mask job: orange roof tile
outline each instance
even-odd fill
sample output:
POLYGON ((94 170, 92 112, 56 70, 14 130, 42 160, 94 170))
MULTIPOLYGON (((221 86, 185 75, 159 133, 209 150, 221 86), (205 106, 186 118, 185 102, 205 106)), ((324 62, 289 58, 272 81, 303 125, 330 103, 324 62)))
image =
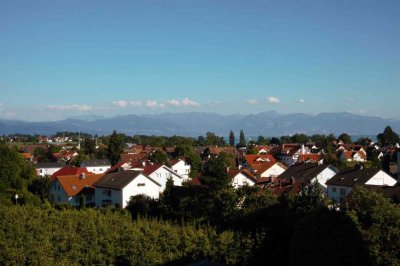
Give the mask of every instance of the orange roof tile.
POLYGON ((81 175, 70 175, 58 176, 57 179, 60 183, 67 195, 72 197, 73 196, 77 195, 82 189, 86 187, 90 187, 104 175, 105 174, 83 174, 84 178, 81 177, 81 175))

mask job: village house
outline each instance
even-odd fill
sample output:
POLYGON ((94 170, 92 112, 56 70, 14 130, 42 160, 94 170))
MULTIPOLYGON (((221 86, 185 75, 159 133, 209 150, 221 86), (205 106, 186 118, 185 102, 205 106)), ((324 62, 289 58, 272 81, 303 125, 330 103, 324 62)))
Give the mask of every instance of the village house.
POLYGON ((248 170, 246 169, 242 170, 229 170, 227 171, 228 175, 231 180, 231 184, 232 184, 234 188, 238 188, 246 185, 251 186, 255 185, 257 181, 256 177, 248 170))
POLYGON ((34 165, 36 169, 36 175, 42 177, 47 176, 45 175, 50 176, 54 174, 54 173, 58 171, 66 165, 62 164, 61 164, 57 162, 46 162, 44 163, 40 163, 34 164, 34 165))
POLYGON ((299 180, 301 183, 306 185, 314 182, 318 182, 320 186, 326 190, 327 186, 326 187, 326 182, 334 176, 338 171, 337 169, 330 165, 323 165, 315 163, 298 163, 293 165, 278 177, 280 179, 290 180, 292 179, 299 180))
POLYGON ((161 189, 161 184, 148 176, 138 171, 127 170, 125 171, 119 171, 107 174, 94 183, 95 189, 95 206, 98 207, 113 206, 117 208, 125 208, 127 205, 131 197, 142 194, 155 199, 159 198, 159 196, 161 189))
POLYGON ((145 175, 151 178, 161 185, 161 192, 164 191, 166 183, 169 178, 172 178, 173 181, 175 186, 182 186, 182 182, 189 179, 182 176, 177 173, 172 169, 164 165, 158 164, 149 164, 151 165, 146 165, 141 169, 143 170, 138 169, 134 169, 140 171, 145 175))
POLYGON ((81 207, 81 198, 84 195, 85 200, 84 200, 87 206, 94 206, 94 202, 95 198, 94 193, 95 193, 93 184, 103 176, 90 173, 80 173, 82 174, 67 175, 57 176, 55 180, 52 183, 49 192, 50 197, 49 200, 57 204, 62 203, 66 203, 72 206, 77 207, 81 207))
POLYGON ((181 176, 185 179, 188 179, 191 170, 191 166, 181 159, 179 159, 171 162, 171 169, 176 173, 181 176))
POLYGON ((355 186, 360 185, 367 185, 390 186, 394 186, 398 181, 392 177, 385 172, 379 169, 368 168, 368 169, 360 167, 354 167, 345 169, 339 172, 334 176, 326 182, 328 193, 328 197, 338 203, 341 203, 354 188, 355 186))
POLYGON ((50 177, 50 180, 53 181, 59 176, 74 175, 79 175, 83 173, 89 173, 86 168, 78 167, 77 167, 66 165, 57 171, 53 173, 50 177))
POLYGON ((107 170, 111 168, 111 164, 109 160, 107 159, 91 159, 93 160, 88 160, 81 163, 81 167, 85 167, 89 172, 97 174, 101 174, 106 172, 107 170))
POLYGON ((289 167, 297 162, 300 155, 309 154, 311 153, 311 149, 308 147, 303 145, 293 144, 283 144, 281 149, 277 156, 285 165, 289 167))

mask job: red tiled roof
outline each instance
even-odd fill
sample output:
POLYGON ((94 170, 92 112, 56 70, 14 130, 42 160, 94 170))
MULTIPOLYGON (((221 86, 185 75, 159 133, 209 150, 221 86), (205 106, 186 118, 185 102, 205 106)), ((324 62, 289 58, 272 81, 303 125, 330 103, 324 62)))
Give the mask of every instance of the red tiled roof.
POLYGON ((82 189, 86 187, 90 187, 104 175, 102 174, 90 174, 84 173, 84 178, 81 177, 81 174, 73 175, 68 175, 58 176, 57 179, 60 183, 64 190, 68 195, 69 196, 74 196, 78 194, 82 189))
POLYGON ((155 172, 155 171, 161 167, 163 166, 160 164, 153 164, 151 165, 146 165, 143 170, 143 174, 147 175, 148 176, 155 172))
POLYGON ((65 166, 51 175, 50 177, 51 181, 54 181, 57 177, 61 176, 74 175, 79 175, 83 173, 89 173, 87 169, 86 168, 69 166, 65 166))
POLYGON ((276 162, 276 160, 273 156, 269 154, 270 155, 245 155, 244 157, 247 163, 251 166, 252 166, 255 164, 261 164, 273 162, 276 162))
POLYGON ((311 160, 317 162, 322 159, 321 156, 321 155, 313 153, 311 154, 303 154, 299 155, 298 161, 300 162, 307 161, 311 160))

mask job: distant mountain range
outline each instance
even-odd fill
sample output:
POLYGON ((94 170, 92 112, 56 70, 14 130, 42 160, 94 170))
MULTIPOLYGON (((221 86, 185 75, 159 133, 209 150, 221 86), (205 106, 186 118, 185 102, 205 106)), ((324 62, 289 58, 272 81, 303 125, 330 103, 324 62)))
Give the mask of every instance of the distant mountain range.
POLYGON ((192 136, 196 137, 202 135, 209 131, 221 136, 228 136, 231 129, 238 135, 242 128, 247 136, 278 136, 299 133, 310 135, 317 134, 336 134, 347 133, 351 135, 376 135, 389 125, 394 131, 399 132, 400 128, 400 120, 350 114, 345 112, 337 113, 322 113, 314 115, 300 113, 282 114, 272 111, 262 113, 246 115, 241 114, 225 115, 195 112, 185 113, 166 113, 150 115, 129 115, 110 118, 104 118, 95 116, 69 119, 52 122, 32 122, 4 120, 0 120, 0 134, 37 134, 50 135, 60 131, 84 132, 92 134, 105 135, 109 134, 114 130, 131 135, 137 134, 154 135, 163 135, 168 136, 173 135, 192 136))

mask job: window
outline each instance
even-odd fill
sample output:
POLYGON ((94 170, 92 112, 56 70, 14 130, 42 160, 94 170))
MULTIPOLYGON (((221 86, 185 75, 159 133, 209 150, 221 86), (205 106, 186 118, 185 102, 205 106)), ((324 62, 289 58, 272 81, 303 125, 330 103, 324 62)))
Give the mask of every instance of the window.
POLYGON ((161 178, 161 173, 157 173, 157 178, 161 178))
POLYGON ((139 187, 147 185, 144 183, 138 183, 137 186, 139 187))
POLYGON ((333 187, 332 190, 332 192, 336 193, 337 191, 336 187, 333 187))
POLYGON ((104 188, 103 193, 103 194, 109 196, 107 197, 111 197, 111 189, 108 189, 104 188))
POLYGON ((346 196, 346 189, 344 188, 340 188, 340 196, 346 196))

